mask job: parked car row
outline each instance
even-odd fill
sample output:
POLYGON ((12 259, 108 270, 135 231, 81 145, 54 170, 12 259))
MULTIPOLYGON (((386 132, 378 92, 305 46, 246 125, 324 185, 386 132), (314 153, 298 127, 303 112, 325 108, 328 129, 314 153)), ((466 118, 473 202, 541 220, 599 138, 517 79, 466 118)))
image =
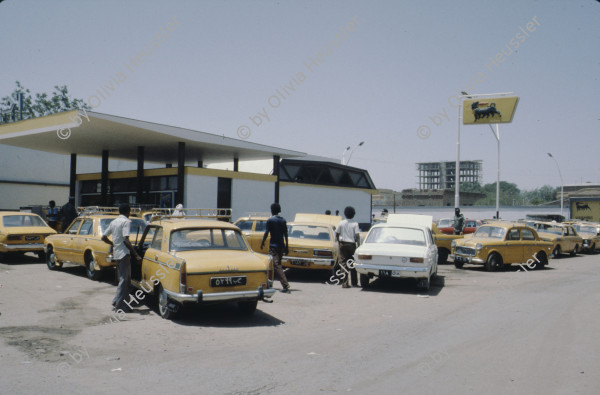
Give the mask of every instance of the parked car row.
MULTIPOLYGON (((164 318, 173 318, 185 304, 198 304, 235 301, 242 312, 253 313, 259 300, 269 302, 274 293, 272 260, 267 254, 268 242, 261 248, 268 215, 257 213, 242 217, 231 225, 231 209, 155 209, 148 213, 139 213, 131 218, 131 241, 142 258, 141 264, 132 261, 132 284, 140 298, 145 293, 155 296, 159 313, 164 318)), ((415 278, 419 288, 428 290, 439 266, 451 257, 456 268, 463 268, 465 264, 482 265, 489 271, 498 271, 509 265, 524 265, 541 268, 564 253, 574 255, 581 251, 592 252, 600 248, 600 225, 580 222, 562 223, 533 221, 523 222, 488 221, 478 225, 474 233, 465 235, 443 234, 428 215, 390 214, 361 235, 361 243, 356 252, 354 266, 359 274, 361 287, 368 288, 373 278, 415 278)), ((45 259, 49 270, 58 270, 66 263, 84 266, 89 279, 98 280, 106 270, 115 267, 110 246, 101 240, 103 233, 118 215, 117 208, 88 207, 84 208, 63 234, 57 234, 36 214, 16 212, 0 212, 0 252, 34 252, 45 259)), ((288 225, 289 244, 282 265, 293 269, 333 271, 340 256, 334 228, 342 218, 338 216, 299 213, 288 225)))

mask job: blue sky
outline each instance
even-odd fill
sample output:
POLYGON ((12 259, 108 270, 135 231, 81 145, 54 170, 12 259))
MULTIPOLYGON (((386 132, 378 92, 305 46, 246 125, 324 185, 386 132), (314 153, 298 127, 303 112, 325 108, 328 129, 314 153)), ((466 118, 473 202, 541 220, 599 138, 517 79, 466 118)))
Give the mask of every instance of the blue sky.
MULTIPOLYGON (((340 158, 345 146, 366 142, 354 152, 350 165, 368 169, 377 187, 400 190, 417 186, 416 162, 456 159, 457 111, 451 98, 463 89, 471 93, 514 92, 520 99, 512 124, 501 124, 501 178, 525 189, 560 183, 556 166, 546 153, 551 152, 559 162, 565 183, 600 182, 598 159, 600 112, 598 103, 600 64, 600 3, 593 1, 372 1, 56 1, 6 0, 0 4, 1 46, 4 54, 0 82, 0 97, 11 93, 17 79, 33 92, 50 92, 54 85, 67 85, 73 97, 89 100, 99 112, 204 131, 319 155, 340 158), (536 24, 524 41, 515 36, 535 19, 536 24), (489 60, 504 49, 507 55, 493 66, 489 60), (519 48, 511 48, 511 39, 519 39, 519 48), (430 129, 427 138, 416 131, 430 129)), ((484 183, 495 182, 497 144, 488 126, 464 126, 461 131, 461 159, 483 159, 484 183)), ((32 159, 27 165, 32 168, 43 165, 32 159)))

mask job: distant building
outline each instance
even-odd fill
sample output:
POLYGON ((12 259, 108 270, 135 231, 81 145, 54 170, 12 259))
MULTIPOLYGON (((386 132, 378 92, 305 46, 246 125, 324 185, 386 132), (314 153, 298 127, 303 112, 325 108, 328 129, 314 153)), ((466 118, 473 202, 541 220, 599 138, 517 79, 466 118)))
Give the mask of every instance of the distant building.
MULTIPOLYGON (((452 189, 455 187, 456 161, 447 161, 445 162, 429 162, 417 163, 418 177, 418 190, 423 191, 452 189)), ((470 183, 472 184, 481 183, 482 177, 482 160, 476 160, 472 161, 460 161, 460 183, 470 183)))

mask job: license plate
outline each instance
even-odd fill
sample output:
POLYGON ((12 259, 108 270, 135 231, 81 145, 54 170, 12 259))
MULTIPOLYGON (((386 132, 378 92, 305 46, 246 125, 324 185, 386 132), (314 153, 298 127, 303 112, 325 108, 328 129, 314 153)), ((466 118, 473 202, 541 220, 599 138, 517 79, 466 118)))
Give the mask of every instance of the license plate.
POLYGON ((390 277, 392 273, 392 271, 390 270, 380 270, 379 272, 379 276, 384 277, 390 277))
POLYGON ((246 285, 247 281, 247 276, 232 276, 230 277, 211 277, 210 282, 211 287, 231 287, 235 286, 246 285))
POLYGON ((301 260, 288 260, 289 264, 297 266, 309 266, 309 262, 301 260))
POLYGON ((402 271, 394 270, 391 271, 391 276, 394 277, 401 277, 402 275, 402 271))
POLYGON ((26 236, 25 239, 27 241, 39 240, 39 236, 26 236))

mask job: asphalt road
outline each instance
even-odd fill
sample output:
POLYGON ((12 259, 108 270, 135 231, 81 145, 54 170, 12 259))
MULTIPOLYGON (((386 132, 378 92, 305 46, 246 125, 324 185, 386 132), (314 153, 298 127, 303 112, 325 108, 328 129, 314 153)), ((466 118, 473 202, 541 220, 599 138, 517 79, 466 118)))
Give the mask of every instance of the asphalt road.
POLYGON ((413 281, 375 281, 368 291, 325 284, 326 274, 289 272, 292 294, 276 293, 273 304, 259 303, 259 310, 251 317, 240 316, 234 304, 187 309, 183 317, 171 322, 159 318, 151 301, 123 319, 112 315, 110 304, 116 290, 109 279, 97 283, 87 279, 81 267, 65 267, 62 271, 52 272, 32 257, 10 258, 0 265, 0 393, 94 393, 271 394, 284 393, 523 394, 596 394, 600 392, 600 323, 597 312, 600 305, 600 255, 582 255, 550 261, 549 268, 539 271, 512 270, 489 274, 479 267, 454 268, 453 264, 439 267, 439 276, 427 294, 420 293, 413 281))

